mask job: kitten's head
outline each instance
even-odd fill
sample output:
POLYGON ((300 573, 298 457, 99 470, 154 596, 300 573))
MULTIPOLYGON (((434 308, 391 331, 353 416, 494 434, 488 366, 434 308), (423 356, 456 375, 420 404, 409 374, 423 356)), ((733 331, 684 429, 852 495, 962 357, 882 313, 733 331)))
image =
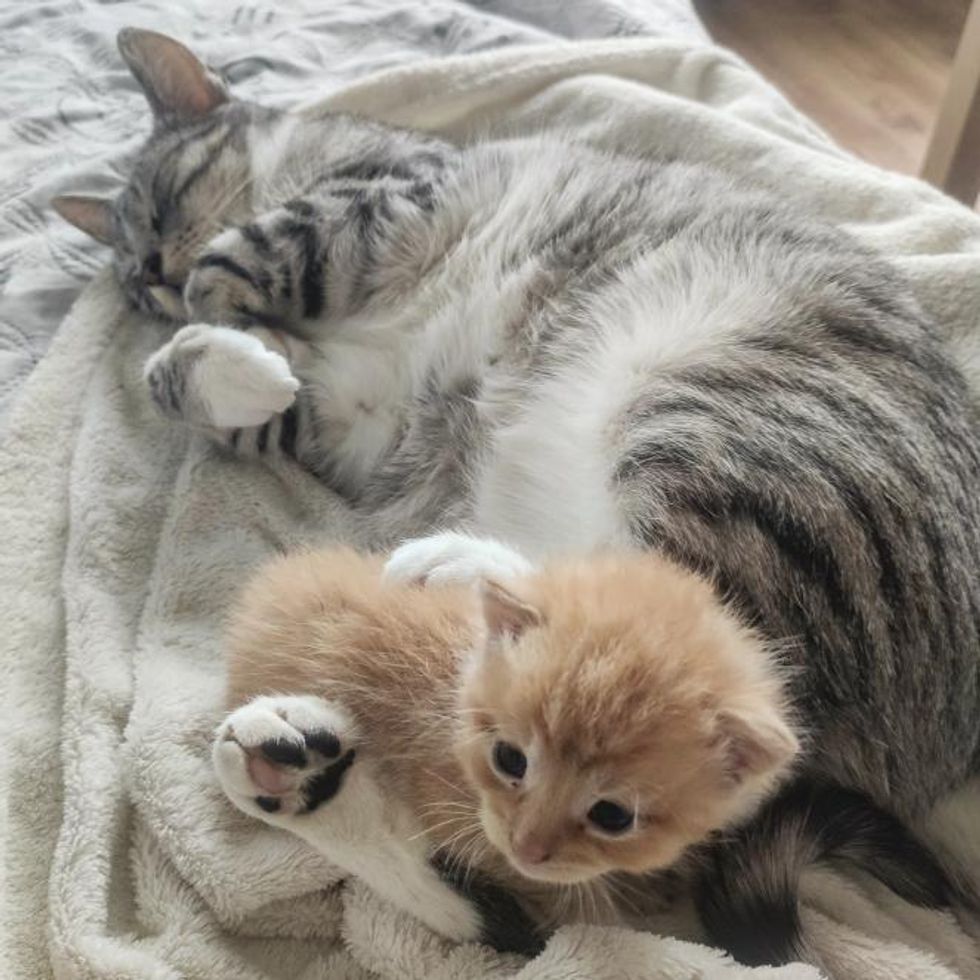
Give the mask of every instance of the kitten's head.
POLYGON ((482 823, 489 839, 524 876, 540 880, 576 883, 613 870, 642 871, 668 866, 690 845, 746 814, 788 769, 799 747, 788 718, 782 685, 766 647, 726 609, 706 582, 655 556, 636 556, 554 567, 517 583, 484 585, 482 599, 486 637, 466 665, 462 682, 457 756, 480 798, 482 823))
POLYGON ((231 100, 222 81, 179 42, 154 32, 128 28, 118 34, 118 47, 149 101, 155 122, 152 134, 136 156, 129 182, 114 200, 72 195, 55 198, 52 204, 61 216, 99 241, 112 246, 119 279, 132 301, 145 311, 182 320, 184 313, 181 292, 194 258, 223 227, 246 220, 251 208, 249 129, 257 119, 272 112, 231 100))

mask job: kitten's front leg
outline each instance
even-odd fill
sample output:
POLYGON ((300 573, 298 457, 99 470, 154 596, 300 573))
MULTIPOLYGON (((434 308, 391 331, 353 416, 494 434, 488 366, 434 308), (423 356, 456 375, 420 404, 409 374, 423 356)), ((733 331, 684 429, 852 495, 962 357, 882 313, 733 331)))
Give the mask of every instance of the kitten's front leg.
POLYGON ((370 761, 359 752, 355 726, 342 706, 315 696, 259 696, 231 713, 220 725, 212 749, 212 761, 220 783, 227 796, 240 810, 269 824, 296 834, 339 866, 367 882, 371 888, 442 935, 457 942, 484 938, 485 927, 478 907, 444 881, 432 863, 423 832, 402 803, 385 792, 375 775, 370 761))
POLYGON ((422 538, 406 541, 392 553, 385 565, 384 576, 388 581, 436 585, 459 584, 498 580, 504 581, 529 575, 534 571, 534 565, 516 550, 492 538, 483 538, 460 532, 443 532, 422 538))

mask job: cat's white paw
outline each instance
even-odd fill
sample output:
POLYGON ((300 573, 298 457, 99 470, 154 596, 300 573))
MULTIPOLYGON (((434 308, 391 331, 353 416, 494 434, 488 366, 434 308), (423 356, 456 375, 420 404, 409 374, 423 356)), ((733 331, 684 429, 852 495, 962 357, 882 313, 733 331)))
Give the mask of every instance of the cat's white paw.
POLYGON ((146 363, 144 373, 153 401, 164 415, 182 418, 186 422, 222 429, 259 427, 292 405, 300 383, 293 375, 286 359, 279 353, 268 349, 259 338, 241 330, 203 324, 191 324, 179 330, 169 342, 153 354, 146 363))
POLYGON ((485 580, 506 580, 528 575, 534 571, 534 566, 517 551, 493 539, 476 537, 459 532, 445 532, 423 538, 410 540, 395 549, 384 567, 384 578, 388 581, 438 585, 467 584, 485 580))
POLYGON ((212 748, 212 761, 221 786, 233 803, 246 813, 274 823, 280 818, 311 812, 332 799, 341 788, 345 775, 354 763, 356 738, 352 720, 338 707, 316 696, 265 696, 256 698, 231 713, 218 728, 212 748))

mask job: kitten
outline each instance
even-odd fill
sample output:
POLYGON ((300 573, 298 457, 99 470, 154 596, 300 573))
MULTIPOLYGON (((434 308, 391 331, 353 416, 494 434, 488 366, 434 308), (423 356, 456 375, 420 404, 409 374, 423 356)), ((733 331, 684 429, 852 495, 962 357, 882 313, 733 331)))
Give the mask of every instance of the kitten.
POLYGON ((866 855, 868 866, 907 896, 933 902, 942 888, 914 889, 899 871, 904 863, 925 880, 927 861, 893 859, 907 848, 902 823, 917 828, 936 801, 977 773, 980 762, 980 582, 980 459, 975 401, 932 324, 897 271, 841 231, 813 221, 776 196, 703 167, 601 152, 561 136, 477 142, 460 148, 424 135, 330 113, 295 115, 235 101, 216 77, 179 43, 149 32, 125 31, 119 46, 150 99, 156 124, 125 189, 113 203, 73 198, 58 203, 66 217, 112 244, 121 282, 137 306, 189 321, 146 365, 150 396, 161 411, 245 453, 289 454, 346 497, 376 548, 453 525, 507 541, 532 557, 648 548, 705 577, 766 640, 786 648, 793 702, 806 720, 808 782, 788 784, 706 867, 701 908, 711 935, 746 962, 781 962, 801 955, 795 884, 801 866, 832 851, 866 855), (758 922, 781 923, 777 939, 761 941, 758 922))
POLYGON ((485 582, 479 592, 458 584, 435 589, 382 580, 382 560, 341 548, 280 558, 261 571, 243 592, 230 621, 228 660, 229 715, 215 741, 214 764, 230 798, 246 812, 297 834, 452 939, 486 938, 484 922, 468 920, 439 886, 429 864, 434 857, 466 879, 476 872, 515 893, 539 925, 553 925, 567 887, 590 881, 604 908, 615 891, 601 879, 616 872, 641 873, 668 867, 689 847, 750 813, 786 772, 799 748, 780 673, 768 645, 738 622, 701 578, 656 555, 628 555, 558 563, 503 582, 485 582))

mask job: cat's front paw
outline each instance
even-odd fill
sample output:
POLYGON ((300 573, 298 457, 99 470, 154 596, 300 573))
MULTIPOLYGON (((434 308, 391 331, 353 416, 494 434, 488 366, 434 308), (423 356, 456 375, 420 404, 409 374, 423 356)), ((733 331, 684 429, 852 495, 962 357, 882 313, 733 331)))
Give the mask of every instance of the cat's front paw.
POLYGON ((293 375, 288 362, 282 355, 269 349, 255 336, 241 330, 204 324, 191 324, 178 331, 170 341, 151 356, 145 365, 144 374, 153 403, 166 416, 179 418, 191 424, 224 429, 260 426, 292 404, 300 383, 293 375))
POLYGON ((212 761, 221 786, 233 803, 246 813, 274 823, 283 818, 311 812, 329 801, 339 792, 346 774, 354 763, 356 738, 352 721, 341 709, 316 696, 262 696, 254 699, 231 713, 219 726, 212 749, 212 761))
POLYGON ((386 581, 436 585, 467 584, 483 581, 507 580, 528 575, 534 571, 534 566, 517 551, 491 538, 481 538, 458 532, 445 532, 422 538, 406 541, 393 552, 384 567, 384 577, 386 581))

